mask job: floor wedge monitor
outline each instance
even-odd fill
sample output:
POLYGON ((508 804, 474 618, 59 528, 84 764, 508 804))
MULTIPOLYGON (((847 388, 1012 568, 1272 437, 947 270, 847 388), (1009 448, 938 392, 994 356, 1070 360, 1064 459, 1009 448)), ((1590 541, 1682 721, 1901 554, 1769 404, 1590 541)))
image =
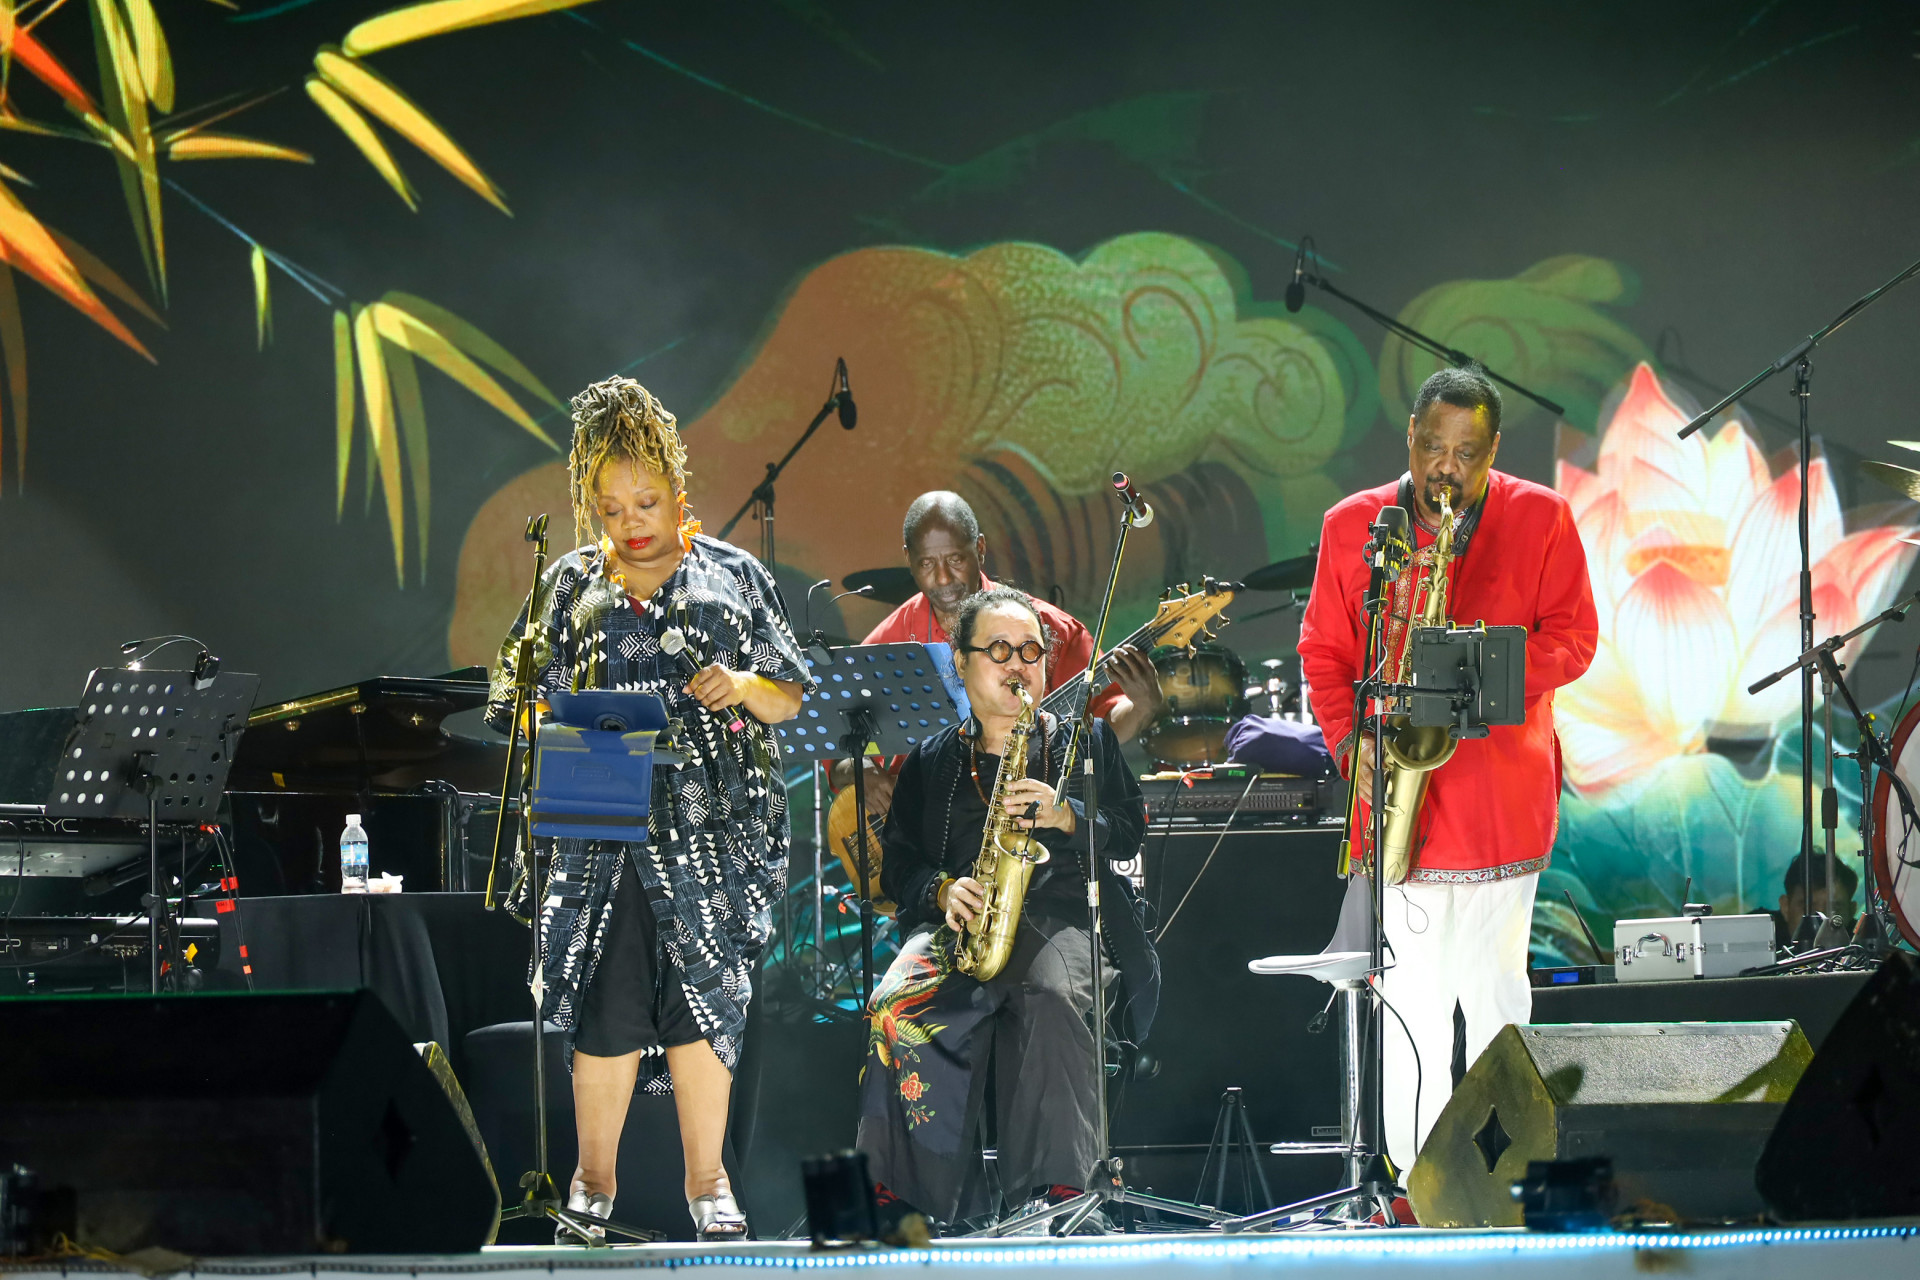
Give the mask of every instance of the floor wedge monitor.
POLYGON ((0 1000, 0 1167, 25 1166, 44 1188, 73 1192, 78 1243, 122 1253, 153 1245, 191 1255, 474 1252, 489 1238, 499 1206, 491 1177, 451 1098, 376 995, 360 992, 0 1000))
POLYGON ((1920 1148, 1920 963, 1905 952, 1891 953, 1837 1020, 1787 1105, 1760 1162, 1757 1185, 1775 1218, 1793 1223, 1920 1217, 1920 1170, 1913 1159, 1920 1148))
POLYGON ((1409 1200, 1421 1225, 1456 1227, 1519 1226, 1523 1210, 1510 1191, 1531 1162, 1605 1156, 1612 1161, 1619 1208, 1653 1219, 1695 1222, 1756 1219, 1764 1210, 1754 1183, 1754 1167, 1788 1096, 1814 1054, 1796 1023, 1784 1022, 1508 1025, 1470 1067, 1429 1134, 1408 1179, 1409 1200))

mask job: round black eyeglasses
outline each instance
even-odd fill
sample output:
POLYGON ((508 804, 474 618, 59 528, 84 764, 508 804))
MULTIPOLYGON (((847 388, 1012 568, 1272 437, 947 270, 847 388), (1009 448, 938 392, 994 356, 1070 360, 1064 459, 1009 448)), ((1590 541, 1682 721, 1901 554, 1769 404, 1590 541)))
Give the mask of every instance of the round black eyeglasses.
POLYGON ((1004 665, 1010 662, 1016 652, 1024 663, 1031 664, 1038 663, 1047 651, 1039 641, 1028 641, 1016 647, 1006 640, 996 640, 985 646, 963 646, 962 651, 968 653, 985 653, 996 665, 1004 665))

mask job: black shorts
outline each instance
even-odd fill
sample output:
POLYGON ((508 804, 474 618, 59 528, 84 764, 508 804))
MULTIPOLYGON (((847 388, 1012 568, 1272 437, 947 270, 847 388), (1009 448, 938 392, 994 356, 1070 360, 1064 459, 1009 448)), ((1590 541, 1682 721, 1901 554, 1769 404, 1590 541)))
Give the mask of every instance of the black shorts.
POLYGON ((620 884, 612 902, 603 948, 593 978, 580 1001, 576 1017, 574 1050, 596 1057, 618 1057, 641 1050, 690 1044, 704 1039, 685 997, 680 969, 668 962, 658 941, 657 924, 630 856, 623 866, 620 884))

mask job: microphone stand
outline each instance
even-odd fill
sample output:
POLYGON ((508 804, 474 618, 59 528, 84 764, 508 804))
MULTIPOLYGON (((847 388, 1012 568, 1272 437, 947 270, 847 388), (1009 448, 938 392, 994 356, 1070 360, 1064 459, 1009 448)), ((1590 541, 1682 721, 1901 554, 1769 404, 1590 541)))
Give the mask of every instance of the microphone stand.
MULTIPOLYGON (((1451 347, 1354 297, 1303 266, 1300 272, 1301 281, 1342 300, 1405 341, 1457 367, 1477 363, 1471 355, 1451 347)), ((1519 394, 1558 416, 1564 417, 1566 412, 1563 406, 1499 374, 1482 364, 1482 368, 1491 380, 1519 394)))
POLYGON ((843 429, 851 430, 856 423, 852 396, 845 388, 845 360, 837 361, 835 389, 795 443, 778 462, 766 464, 766 474, 747 499, 715 536, 724 541, 739 521, 751 511, 762 524, 760 558, 769 573, 775 573, 776 553, 774 521, 775 505, 775 485, 784 470, 829 415, 838 411, 843 429))
POLYGON ((1107 1022, 1102 953, 1104 933, 1099 877, 1101 861, 1097 850, 1098 778, 1090 747, 1092 715, 1091 701, 1104 685, 1093 678, 1102 658, 1101 651, 1129 533, 1144 521, 1129 502, 1118 531, 1108 579, 1095 628, 1088 672, 1063 757, 1054 803, 1065 804, 1076 762, 1081 768, 1086 867, 1086 898, 1089 914, 1093 1018, 1092 1053, 1096 1089, 1097 1143, 1100 1154, 1081 1195, 995 1223, 977 1235, 1004 1236, 1039 1222, 1056 1221, 1055 1235, 1072 1236, 1103 1204, 1125 1204, 1214 1224, 1231 1216, 1220 1210, 1127 1189, 1124 1179, 1123 1160, 1112 1152, 1106 1065, 1107 1022))
MULTIPOLYGON (((1812 671, 1819 669, 1824 683, 1840 693, 1860 732, 1857 760, 1861 775, 1862 880, 1866 895, 1865 911, 1874 921, 1878 936, 1876 954, 1883 953, 1890 933, 1886 907, 1879 894, 1872 873, 1873 791, 1870 772, 1876 768, 1885 775, 1910 829, 1920 826, 1920 812, 1906 783, 1898 773, 1887 746, 1873 726, 1873 717, 1860 707, 1842 675, 1836 652, 1850 641, 1885 621, 1903 621, 1907 612, 1920 602, 1920 592, 1916 592, 1851 630, 1809 647, 1789 664, 1748 686, 1748 694, 1757 694, 1798 669, 1810 680, 1812 671)), ((1806 875, 1804 903, 1811 910, 1811 860, 1803 863, 1806 875)), ((1828 872, 1829 910, 1833 907, 1832 889, 1833 871, 1830 851, 1828 872)))
MULTIPOLYGON (((1811 352, 1821 342, 1892 289, 1920 272, 1918 259, 1880 285, 1854 301, 1830 321, 1680 428, 1676 438, 1686 439, 1729 406, 1769 378, 1792 367, 1794 371, 1793 394, 1798 401, 1798 458, 1799 498, 1797 517, 1800 558, 1799 582, 1802 656, 1795 664, 1801 672, 1802 800, 1803 804, 1801 845, 1805 900, 1811 905, 1813 832, 1813 780, 1811 750, 1815 666, 1808 656, 1814 649, 1814 612, 1809 525, 1809 480, 1811 445, 1809 418, 1811 352)), ((1759 689, 1773 682, 1773 677, 1754 687, 1759 689)))
MULTIPOLYGON (((1380 874, 1378 853, 1384 838, 1385 787, 1383 742, 1384 710, 1376 710, 1368 726, 1357 714, 1385 695, 1387 589, 1405 567, 1392 547, 1383 547, 1364 604, 1368 619, 1365 677, 1356 684, 1350 795, 1341 847, 1341 874, 1352 872, 1352 838, 1358 817, 1357 779, 1361 733, 1371 733, 1373 752, 1369 823, 1373 864, 1369 879, 1370 903, 1368 999, 1363 1040, 1369 1047, 1359 1068, 1363 1084, 1347 1164, 1354 1182, 1338 1190, 1219 1223, 1227 1235, 1267 1227, 1307 1213, 1315 1220, 1343 1204, 1363 1223, 1377 1212, 1387 1226, 1397 1225, 1392 1203, 1401 1192, 1387 1156, 1384 1129, 1384 1001, 1379 988, 1385 970, 1384 881, 1380 874)), ((1376 526, 1375 538, 1386 539, 1387 533, 1376 526)))

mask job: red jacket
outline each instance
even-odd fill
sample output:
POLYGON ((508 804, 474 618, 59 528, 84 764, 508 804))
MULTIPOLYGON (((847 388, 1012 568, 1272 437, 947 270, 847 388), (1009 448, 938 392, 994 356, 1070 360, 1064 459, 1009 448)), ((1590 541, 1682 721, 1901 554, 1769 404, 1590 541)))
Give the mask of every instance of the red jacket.
MULTIPOLYGON (((1433 773, 1416 827, 1413 880, 1446 883, 1500 879, 1544 868, 1557 831, 1560 766, 1551 692, 1585 673, 1597 645, 1597 620, 1583 546, 1567 501, 1549 488, 1496 471, 1491 473, 1485 507, 1465 555, 1454 563, 1448 608, 1454 623, 1527 626, 1525 725, 1493 727, 1487 738, 1462 740, 1452 758, 1433 773)), ((1397 501, 1398 481, 1345 498, 1325 516, 1313 588, 1298 643, 1314 713, 1344 772, 1353 724, 1353 690, 1365 660, 1366 618, 1362 605, 1370 571, 1362 556, 1370 526, 1381 507, 1397 501)), ((1390 596, 1400 624, 1392 629, 1395 649, 1404 644, 1409 594, 1401 589, 1430 558, 1434 533, 1416 522, 1417 556, 1390 596)))

